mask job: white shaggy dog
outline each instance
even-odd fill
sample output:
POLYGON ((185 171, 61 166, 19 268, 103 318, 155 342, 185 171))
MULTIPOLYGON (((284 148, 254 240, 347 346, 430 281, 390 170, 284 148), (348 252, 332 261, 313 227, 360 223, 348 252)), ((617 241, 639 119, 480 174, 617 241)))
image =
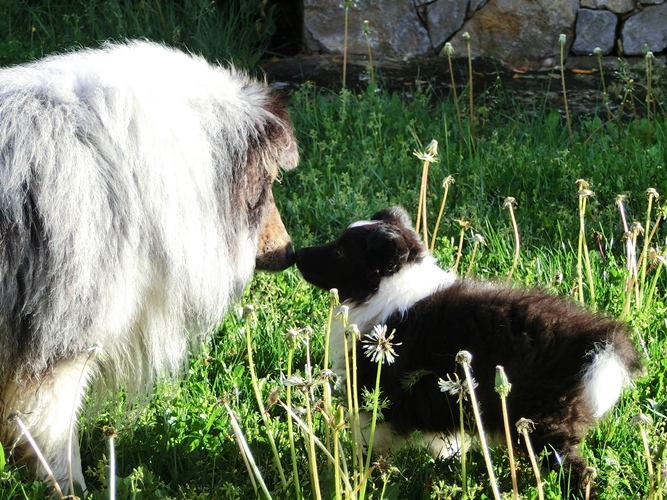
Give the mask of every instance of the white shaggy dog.
MULTIPOLYGON (((270 192, 279 167, 294 168, 299 158, 291 126, 281 103, 268 88, 231 69, 211 66, 202 59, 147 42, 133 42, 46 58, 34 63, 0 70, 0 423, 0 440, 15 463, 26 463, 38 476, 44 474, 24 436, 10 417, 18 415, 30 430, 64 491, 69 491, 68 444, 72 411, 78 411, 86 385, 99 380, 111 388, 121 386, 131 395, 145 393, 156 377, 176 374, 182 368, 192 341, 198 342, 217 323, 247 283, 254 269, 280 270, 294 263, 294 253, 270 192), (90 358, 89 351, 98 346, 106 356, 90 358)), ((75 437, 71 454, 74 481, 86 489, 75 437)))

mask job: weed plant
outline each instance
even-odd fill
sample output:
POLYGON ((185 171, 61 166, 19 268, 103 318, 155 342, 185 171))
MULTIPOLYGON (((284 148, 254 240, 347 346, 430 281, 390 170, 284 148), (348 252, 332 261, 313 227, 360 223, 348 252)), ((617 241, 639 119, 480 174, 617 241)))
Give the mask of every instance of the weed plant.
MULTIPOLYGON (((516 286, 536 286, 592 304, 592 294, 579 295, 582 288, 595 291, 596 309, 627 319, 645 359, 646 372, 587 436, 582 452, 598 475, 596 481, 603 498, 664 498, 667 469, 665 430, 667 419, 667 304, 664 275, 666 236, 659 193, 667 193, 667 121, 658 112, 649 114, 650 127, 643 126, 641 116, 630 122, 592 118, 572 122, 572 134, 553 111, 523 113, 488 102, 484 116, 465 117, 452 100, 425 90, 401 95, 382 92, 325 91, 306 83, 291 96, 291 114, 300 140, 301 167, 284 175, 274 192, 297 247, 323 242, 335 237, 346 224, 393 204, 402 204, 415 215, 422 208, 422 221, 441 219, 431 235, 441 265, 480 279, 504 281, 510 273, 516 286), (423 183, 423 163, 412 154, 437 140, 439 163, 432 162, 423 183), (620 195, 627 228, 640 219, 651 232, 632 234, 624 225, 616 198, 620 195), (575 181, 585 179, 594 195, 583 202, 575 181)), ((334 315, 335 295, 313 289, 292 268, 278 275, 257 274, 237 307, 226 317, 208 345, 194 354, 183 381, 159 384, 150 403, 127 409, 121 401, 84 411, 82 452, 92 499, 124 498, 487 498, 512 495, 514 471, 519 498, 559 498, 566 496, 557 473, 538 468, 548 450, 535 450, 536 458, 518 453, 516 471, 503 445, 491 445, 491 456, 474 446, 460 457, 436 461, 423 450, 409 445, 388 458, 363 455, 359 409, 380 415, 385 402, 377 389, 359 401, 336 392, 327 363, 326 339, 335 323, 345 321, 345 314, 334 315), (106 447, 113 437, 115 481, 108 477, 111 455, 106 447)), ((0 499, 44 498, 44 484, 30 480, 24 470, 8 469, 0 455, 0 499)), ((366 341, 369 353, 378 356, 378 371, 392 357, 350 330, 348 342, 366 341)), ((462 393, 460 408, 472 422, 472 407, 462 393)), ((391 332, 378 331, 374 340, 391 341, 391 332)), ((347 379, 354 385, 353 355, 347 379)), ((529 433, 529 422, 522 422, 522 432, 529 433)), ((511 426, 522 416, 509 416, 511 426)))
POLYGON ((184 0, 173 2, 157 0, 55 0, 43 1, 11 0, 0 2, 0 66, 41 57, 52 52, 75 49, 84 46, 95 46, 106 40, 122 40, 134 38, 146 38, 183 48, 201 54, 211 61, 232 62, 246 68, 255 68, 268 43, 271 33, 275 30, 272 5, 262 0, 184 0))

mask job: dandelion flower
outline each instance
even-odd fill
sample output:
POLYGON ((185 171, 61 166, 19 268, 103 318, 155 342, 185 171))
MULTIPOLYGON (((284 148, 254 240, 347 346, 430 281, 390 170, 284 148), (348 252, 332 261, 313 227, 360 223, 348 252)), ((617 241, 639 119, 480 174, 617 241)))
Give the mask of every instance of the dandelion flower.
POLYGON ((392 364, 397 356, 393 347, 402 344, 400 343, 394 344, 392 341, 394 337, 395 331, 394 329, 388 337, 386 325, 375 325, 371 333, 365 335, 366 339, 362 340, 363 346, 366 356, 370 358, 373 362, 379 362, 384 363, 385 359, 388 364, 392 364))

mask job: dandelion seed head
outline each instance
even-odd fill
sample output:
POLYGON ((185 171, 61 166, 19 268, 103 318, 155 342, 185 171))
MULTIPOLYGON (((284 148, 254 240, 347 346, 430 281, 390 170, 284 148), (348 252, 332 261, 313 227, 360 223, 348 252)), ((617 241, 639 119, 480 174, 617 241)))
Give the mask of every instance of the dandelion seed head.
POLYGON ((482 246, 486 246, 486 242, 484 236, 479 233, 474 233, 473 238, 472 238, 474 243, 481 244, 482 246))
POLYGON ((459 364, 464 365, 468 365, 470 364, 472 359, 472 355, 468 351, 464 350, 457 352, 456 358, 456 362, 459 364))
POLYGON ((531 420, 526 418, 522 418, 516 423, 516 427, 519 433, 523 434, 530 433, 535 429, 535 423, 531 420))
POLYGON ((641 413, 634 415, 631 420, 631 425, 652 425, 652 421, 649 416, 646 415, 642 413, 641 413))
POLYGON ((580 191, 589 188, 590 184, 587 180, 580 178, 575 181, 575 184, 580 191))
POLYGON ((652 198, 656 200, 656 201, 659 200, 659 195, 658 191, 654 188, 648 188, 645 193, 648 198, 652 198))
POLYGON ((640 222, 636 221, 631 224, 629 232, 634 236, 635 235, 639 235, 644 234, 644 229, 640 222))
POLYGON ((503 204, 503 208, 511 208, 517 205, 516 199, 514 197, 510 196, 509 196, 507 197, 506 197, 503 204))
POLYGON ((331 305, 336 306, 339 304, 339 293, 337 288, 333 288, 329 290, 330 294, 331 305))
POLYGON ((288 344, 290 347, 294 347, 299 344, 300 341, 302 336, 300 332, 294 329, 289 329, 285 334, 285 339, 288 344))
POLYGON ((589 466, 584 469, 583 474, 585 480, 588 481, 592 481, 596 479, 597 477, 597 472, 595 468, 589 466))
POLYGON ((472 222, 462 218, 459 219, 453 219, 454 221, 458 223, 462 231, 466 231, 472 227, 472 222))
POLYGON ((341 305, 335 315, 335 318, 342 321, 342 322, 346 324, 348 320, 349 311, 349 307, 345 305, 341 305))
POLYGON ((357 325, 353 323, 348 326, 345 332, 346 337, 355 338, 353 339, 358 340, 361 338, 361 334, 359 329, 357 325))
POLYGON ((595 47, 594 51, 593 51, 596 56, 600 57, 602 54, 601 48, 599 47, 595 47))
POLYGON ((251 324, 255 324, 256 322, 256 314, 255 307, 249 304, 244 306, 243 311, 243 316, 244 320, 251 324))

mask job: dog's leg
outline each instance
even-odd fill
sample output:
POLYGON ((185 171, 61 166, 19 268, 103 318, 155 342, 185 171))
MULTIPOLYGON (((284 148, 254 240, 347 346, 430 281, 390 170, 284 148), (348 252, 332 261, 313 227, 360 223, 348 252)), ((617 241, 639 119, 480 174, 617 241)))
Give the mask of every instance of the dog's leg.
MULTIPOLYGON (((564 496, 569 490, 569 497, 583 498, 589 478, 586 474, 587 462, 580 454, 579 449, 583 436, 583 430, 587 426, 574 424, 562 425, 556 429, 552 428, 543 434, 538 423, 530 439, 536 452, 545 448, 549 453, 549 468, 561 472, 561 487, 564 496)), ((598 498, 597 489, 591 480, 590 487, 590 499, 598 498)))
POLYGON ((93 372, 93 367, 87 361, 88 355, 83 355, 73 360, 62 360, 56 363, 51 372, 40 379, 21 382, 8 382, 2 391, 2 419, 4 423, 1 436, 3 444, 10 449, 10 457, 16 465, 26 464, 32 472, 50 482, 33 449, 16 421, 12 421, 11 415, 17 415, 27 428, 52 471, 63 493, 75 493, 70 491, 70 477, 68 459, 68 451, 71 428, 71 461, 72 479, 84 492, 86 488, 81 463, 76 421, 85 388, 93 372))

